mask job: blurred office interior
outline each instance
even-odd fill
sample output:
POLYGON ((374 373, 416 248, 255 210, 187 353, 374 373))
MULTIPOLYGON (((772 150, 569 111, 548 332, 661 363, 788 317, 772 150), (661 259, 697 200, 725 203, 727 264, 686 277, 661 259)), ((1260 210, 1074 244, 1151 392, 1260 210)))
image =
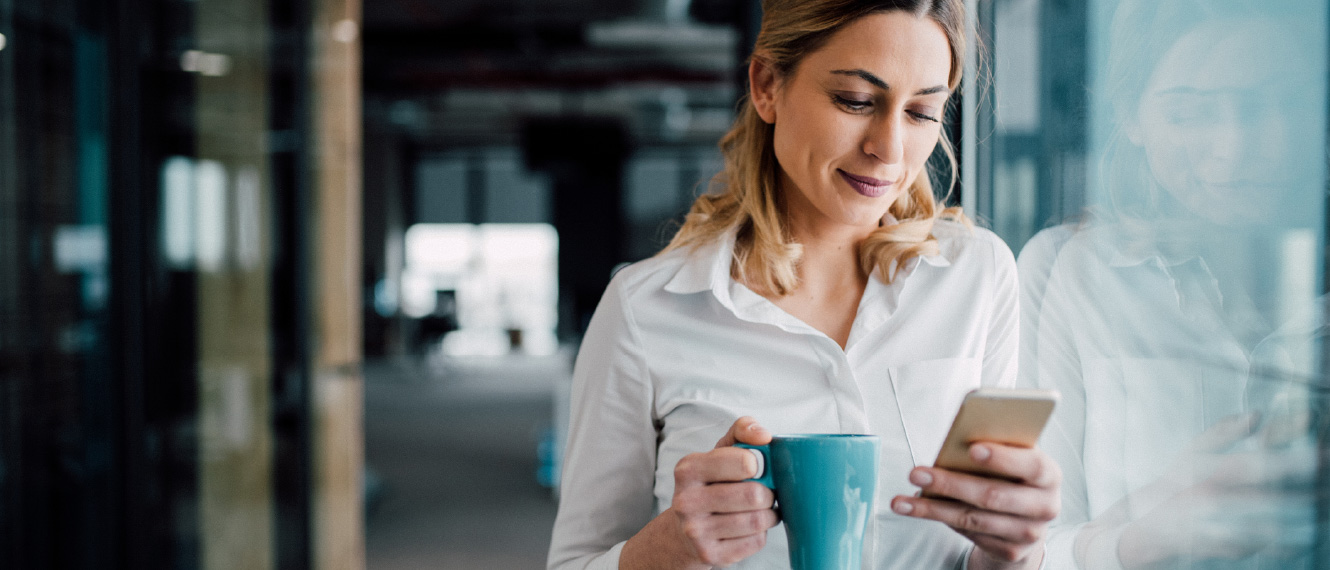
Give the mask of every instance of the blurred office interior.
MULTIPOLYGON (((722 163, 717 147, 745 90, 747 57, 762 17, 757 0, 11 0, 0 0, 0 568, 543 568, 553 517, 572 363, 582 332, 615 268, 658 252, 722 163)), ((1278 177, 1253 166, 1200 201, 1274 221, 1244 225, 1192 220, 1182 226, 1225 245, 1206 271, 1229 299, 1247 299, 1242 320, 1224 311, 1216 326, 1231 334, 1240 365, 1199 350, 1187 361, 1243 368, 1238 397, 1254 411, 1273 401, 1314 413, 1310 438, 1325 450, 1325 352, 1327 96, 1330 11, 1321 0, 1253 1, 1151 0, 1144 20, 1158 25, 1172 9, 1198 17, 1173 39, 1218 22, 1272 49, 1218 69, 1203 53, 1178 65, 1206 87, 1170 107, 1158 138, 1123 119, 1122 82, 1148 83, 1173 56, 1125 56, 1122 26, 1144 0, 967 0, 984 47, 966 55, 971 71, 947 114, 961 160, 951 199, 1019 252, 1036 236, 1071 235, 1101 211, 1160 211, 1155 199, 1113 187, 1114 152, 1126 139, 1144 148, 1154 180, 1205 180, 1199 141, 1230 140, 1226 161, 1282 163, 1278 177), (1296 38, 1293 56, 1268 37, 1296 38)), ((1309 537, 1295 544, 1316 567, 1330 566, 1330 507, 1320 492, 1309 537)), ((1108 308, 1145 300, 1070 296, 1108 308)), ((1312 484, 1330 490, 1330 462, 1320 461, 1312 484)), ((1202 556, 1179 567, 1214 568, 1202 556)), ((1099 279, 1069 272, 1074 284, 1099 279)))

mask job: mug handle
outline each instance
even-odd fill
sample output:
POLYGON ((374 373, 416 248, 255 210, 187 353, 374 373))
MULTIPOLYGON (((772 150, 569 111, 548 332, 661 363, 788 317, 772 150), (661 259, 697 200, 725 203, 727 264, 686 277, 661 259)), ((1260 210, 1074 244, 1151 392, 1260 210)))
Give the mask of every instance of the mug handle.
POLYGON ((733 445, 736 447, 750 450, 758 460, 758 476, 746 480, 760 483, 769 488, 775 490, 770 467, 769 445, 764 445, 758 446, 740 443, 733 445))

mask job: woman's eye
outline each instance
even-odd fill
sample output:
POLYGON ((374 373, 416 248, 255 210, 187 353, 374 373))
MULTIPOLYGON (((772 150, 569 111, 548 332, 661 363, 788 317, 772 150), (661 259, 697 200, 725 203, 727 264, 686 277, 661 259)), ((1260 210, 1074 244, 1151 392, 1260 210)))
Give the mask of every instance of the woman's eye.
POLYGON ((872 100, 861 100, 848 98, 840 95, 833 95, 833 101, 839 106, 853 112, 862 112, 872 108, 872 100))
POLYGON ((1181 105, 1165 109, 1164 114, 1165 121, 1170 125, 1179 126, 1197 125, 1213 119, 1218 115, 1213 105, 1197 104, 1190 105, 1181 105))
POLYGON ((924 112, 916 111, 907 111, 908 114, 917 120, 924 122, 932 122, 936 123, 940 121, 938 117, 928 114, 924 112))

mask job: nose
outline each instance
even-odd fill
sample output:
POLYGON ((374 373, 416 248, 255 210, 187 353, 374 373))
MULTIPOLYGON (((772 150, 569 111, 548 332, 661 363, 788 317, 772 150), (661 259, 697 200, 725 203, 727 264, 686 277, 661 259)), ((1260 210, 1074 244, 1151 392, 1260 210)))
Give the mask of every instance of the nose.
POLYGON ((882 115, 874 119, 871 126, 866 134, 862 150, 867 154, 875 157, 880 161, 889 165, 902 163, 903 159, 904 149, 905 122, 904 111, 882 115))
POLYGON ((1224 116, 1216 118, 1208 133, 1209 158, 1219 164, 1232 164, 1235 169, 1237 164, 1241 162, 1248 146, 1258 142, 1251 137, 1255 133, 1251 126, 1243 123, 1241 118, 1236 116, 1224 116))
POLYGON ((1220 113, 1206 131, 1206 164, 1218 179, 1237 177, 1240 171, 1247 171, 1254 176, 1270 175, 1261 171, 1277 165, 1279 158, 1287 154, 1288 121, 1286 117, 1274 112, 1264 112, 1260 109, 1254 109, 1246 113, 1220 113))

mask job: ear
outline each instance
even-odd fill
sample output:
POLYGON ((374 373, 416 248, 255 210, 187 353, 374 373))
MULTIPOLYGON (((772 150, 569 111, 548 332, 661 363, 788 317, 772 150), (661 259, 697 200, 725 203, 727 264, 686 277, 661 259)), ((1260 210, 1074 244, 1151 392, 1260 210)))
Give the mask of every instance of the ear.
POLYGON ((1142 138, 1143 138, 1141 127, 1139 120, 1133 118, 1123 121, 1123 131, 1131 143, 1138 147, 1143 146, 1142 138))
POLYGON ((775 101, 779 82, 774 70, 759 57, 753 57, 749 67, 750 99, 760 118, 768 124, 773 124, 776 120, 776 109, 775 101))
POLYGON ((1117 120, 1128 140, 1134 145, 1139 147, 1143 145, 1142 141, 1143 135, 1139 118, 1139 114, 1136 109, 1129 108, 1125 106, 1114 105, 1114 110, 1117 120))

